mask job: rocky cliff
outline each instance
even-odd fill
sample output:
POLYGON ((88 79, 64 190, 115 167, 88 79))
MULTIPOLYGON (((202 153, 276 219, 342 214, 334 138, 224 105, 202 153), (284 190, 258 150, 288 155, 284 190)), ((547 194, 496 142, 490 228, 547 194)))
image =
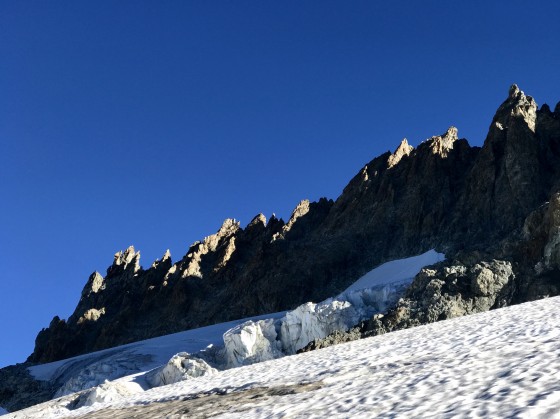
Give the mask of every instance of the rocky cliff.
POLYGON ((225 221, 218 232, 191 246, 185 256, 173 264, 169 251, 145 270, 140 264, 140 254, 132 247, 116 254, 105 276, 95 272, 89 277, 74 314, 67 320, 54 318, 48 328, 41 331, 29 361, 42 363, 155 336, 256 314, 290 309, 306 301, 319 301, 342 290, 361 275, 385 260, 418 254, 432 248, 443 251, 451 257, 459 252, 483 251, 491 254, 507 238, 521 237, 526 218, 544 204, 559 187, 560 153, 560 110, 558 105, 553 113, 545 104, 539 111, 535 101, 514 85, 494 116, 483 148, 471 147, 466 140, 458 138, 458 130, 452 126, 444 134, 426 140, 415 149, 404 140, 393 153, 388 152, 367 163, 351 181, 337 200, 301 201, 287 222, 259 214, 244 228, 231 218, 225 221))

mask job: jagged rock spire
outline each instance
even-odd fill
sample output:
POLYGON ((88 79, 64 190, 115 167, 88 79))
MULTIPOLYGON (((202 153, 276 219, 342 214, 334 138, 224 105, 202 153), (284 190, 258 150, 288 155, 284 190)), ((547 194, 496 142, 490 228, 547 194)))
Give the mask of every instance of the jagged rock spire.
POLYGON ((282 227, 282 231, 277 233, 273 235, 272 241, 285 238, 285 234, 289 232, 292 228, 299 218, 307 214, 310 210, 310 201, 307 199, 303 199, 305 200, 300 201, 293 211, 291 216, 287 223, 282 227))
POLYGON ((182 270, 182 277, 185 278, 191 276, 202 278, 203 274, 201 267, 202 257, 210 252, 215 252, 219 245, 225 244, 226 248, 226 260, 221 262, 225 264, 229 259, 235 250, 235 235, 240 229, 240 223, 234 219, 228 218, 223 223, 217 233, 206 237, 202 242, 196 242, 192 245, 183 262, 180 263, 179 269, 182 270))
POLYGON ((107 276, 120 273, 126 271, 131 265, 133 268, 134 273, 140 270, 141 268, 139 263, 140 259, 140 251, 136 252, 134 246, 130 245, 124 252, 122 251, 115 253, 114 258, 113 264, 107 269, 107 276))
POLYGON ((388 168, 394 167, 395 165, 399 163, 402 158, 406 155, 407 157, 414 149, 414 147, 408 144, 407 138, 404 138, 393 154, 390 155, 388 159, 388 168))
POLYGON ((157 260, 153 262, 151 266, 152 268, 156 268, 159 266, 161 266, 161 264, 167 262, 167 264, 171 265, 171 254, 169 249, 167 249, 161 259, 155 259, 157 260))
POLYGON ((105 288, 104 279, 99 272, 95 271, 90 276, 82 292, 82 299, 87 298, 90 294, 94 293, 94 294, 105 288))
POLYGON ((453 149, 454 142, 458 140, 458 129, 452 125, 445 133, 440 136, 435 136, 431 137, 428 141, 433 154, 439 155, 444 158, 448 156, 449 151, 453 149))
POLYGON ((526 96, 522 90, 514 83, 509 90, 508 97, 500 106, 494 118, 493 123, 500 130, 506 129, 509 127, 511 118, 520 118, 524 120, 531 131, 535 132, 537 104, 531 96, 526 96))
POLYGON ((261 213, 260 213, 254 217, 247 226, 247 228, 250 228, 258 226, 266 227, 267 220, 265 215, 261 213))

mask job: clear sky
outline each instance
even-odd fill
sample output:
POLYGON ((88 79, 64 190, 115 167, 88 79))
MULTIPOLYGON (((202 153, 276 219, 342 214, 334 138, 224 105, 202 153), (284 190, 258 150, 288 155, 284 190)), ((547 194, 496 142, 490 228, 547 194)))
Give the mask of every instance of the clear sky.
POLYGON ((514 82, 538 101, 553 107, 560 99, 560 6, 558 2, 496 1, 451 2, 447 1, 304 1, 118 1, 4 1, 0 8, 0 366, 24 361, 33 349, 35 334, 56 315, 66 319, 73 311, 89 274, 95 270, 105 274, 115 252, 132 244, 141 251, 145 268, 169 248, 175 261, 183 256, 191 243, 217 231, 224 218, 236 218, 244 225, 260 212, 287 218, 300 199, 336 198, 351 177, 372 158, 396 147, 405 136, 413 146, 453 125, 473 144, 481 146, 493 114, 514 82))

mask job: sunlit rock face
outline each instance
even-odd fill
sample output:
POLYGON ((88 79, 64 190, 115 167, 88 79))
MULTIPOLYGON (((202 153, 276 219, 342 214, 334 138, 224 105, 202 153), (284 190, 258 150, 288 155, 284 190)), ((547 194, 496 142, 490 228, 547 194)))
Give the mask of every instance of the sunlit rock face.
MULTIPOLYGON (((404 156, 408 156, 414 150, 413 146, 409 145, 407 139, 403 139, 398 147, 393 154, 390 155, 387 161, 388 169, 398 164, 404 156)), ((367 180, 367 170, 364 174, 364 180, 367 180)))

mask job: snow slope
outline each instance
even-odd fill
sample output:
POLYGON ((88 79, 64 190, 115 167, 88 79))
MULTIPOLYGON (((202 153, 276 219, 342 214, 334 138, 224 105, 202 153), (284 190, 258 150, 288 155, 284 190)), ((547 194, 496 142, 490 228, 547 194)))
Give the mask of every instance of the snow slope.
POLYGON ((214 414, 218 417, 371 417, 540 417, 545 418, 560 417, 560 297, 555 297, 352 342, 320 350, 220 372, 216 374, 153 389, 107 404, 101 403, 71 411, 63 407, 69 400, 61 399, 8 415, 13 418, 34 417, 131 417, 159 417, 185 414, 194 417, 214 414))
POLYGON ((57 397, 95 386, 107 380, 112 380, 129 375, 147 371, 167 363, 172 356, 180 352, 197 352, 205 348, 209 345, 223 344, 223 334, 230 329, 246 321, 281 317, 286 313, 280 312, 194 329, 125 345, 46 364, 34 366, 29 368, 30 373, 39 380, 56 380, 67 384, 58 392, 57 397))
POLYGON ((407 282, 408 284, 420 270, 422 267, 436 263, 445 259, 444 254, 438 253, 433 249, 423 254, 405 259, 395 260, 383 264, 366 274, 351 285, 342 294, 352 291, 356 291, 377 286, 407 282))

